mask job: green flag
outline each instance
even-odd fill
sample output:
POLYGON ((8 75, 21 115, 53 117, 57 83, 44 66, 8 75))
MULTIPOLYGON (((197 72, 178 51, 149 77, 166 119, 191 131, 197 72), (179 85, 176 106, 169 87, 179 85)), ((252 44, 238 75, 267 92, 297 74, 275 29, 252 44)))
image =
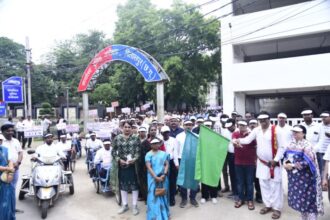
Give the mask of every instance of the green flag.
POLYGON ((199 139, 198 143, 196 160, 195 173, 195 179, 205 184, 211 186, 216 187, 218 186, 221 173, 225 159, 226 159, 228 146, 230 141, 226 138, 217 133, 210 129, 204 126, 200 127, 199 139))

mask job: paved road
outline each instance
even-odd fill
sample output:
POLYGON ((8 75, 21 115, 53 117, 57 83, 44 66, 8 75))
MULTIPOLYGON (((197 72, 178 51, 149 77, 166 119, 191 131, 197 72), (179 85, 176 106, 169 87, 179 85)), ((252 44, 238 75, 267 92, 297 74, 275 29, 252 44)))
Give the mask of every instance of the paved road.
MULTIPOLYGON (((117 215, 118 206, 115 201, 114 197, 105 196, 96 194, 91 180, 88 178, 84 161, 84 157, 78 161, 76 171, 74 174, 75 188, 75 194, 72 196, 67 193, 60 197, 56 202, 54 207, 49 210, 47 219, 52 220, 117 220, 141 220, 146 219, 146 209, 144 203, 139 202, 139 205, 141 213, 137 216, 133 216, 130 211, 122 215, 117 215)), ((219 199, 219 203, 214 205, 210 202, 200 206, 199 208, 195 208, 189 205, 184 209, 177 207, 171 208, 172 219, 175 220, 217 220, 221 219, 258 220, 271 219, 271 215, 262 216, 258 213, 262 206, 258 204, 255 211, 249 211, 245 205, 239 209, 235 209, 233 201, 224 197, 219 199)), ((17 208, 24 210, 24 213, 16 215, 18 220, 31 220, 40 219, 40 212, 33 198, 27 198, 22 201, 17 201, 17 208)), ((288 207, 286 202, 281 220, 289 220, 299 219, 299 214, 288 207)), ((25 157, 21 169, 21 175, 29 173, 30 168, 29 157, 25 152, 25 157)), ((330 220, 330 203, 325 199, 325 210, 326 214, 320 220, 330 220)), ((179 197, 176 202, 180 202, 179 197)), ((197 198, 200 199, 200 193, 197 198)), ((34 143, 35 146, 39 143, 34 143)))

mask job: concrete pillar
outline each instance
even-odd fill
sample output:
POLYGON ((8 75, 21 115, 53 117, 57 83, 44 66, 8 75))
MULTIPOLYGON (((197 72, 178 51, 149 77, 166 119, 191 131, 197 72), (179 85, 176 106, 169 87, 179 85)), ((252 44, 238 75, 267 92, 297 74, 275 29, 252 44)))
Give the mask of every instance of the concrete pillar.
POLYGON ((159 121, 163 121, 164 119, 164 83, 163 81, 161 82, 157 82, 156 88, 157 92, 157 120, 159 121))
POLYGON ((241 93, 236 93, 234 94, 235 98, 235 109, 239 114, 244 115, 246 111, 245 101, 246 97, 246 95, 245 94, 240 92, 241 93))
POLYGON ((84 92, 82 96, 83 102, 83 116, 84 128, 84 132, 87 133, 87 126, 88 118, 89 108, 88 97, 88 93, 86 92, 84 92))

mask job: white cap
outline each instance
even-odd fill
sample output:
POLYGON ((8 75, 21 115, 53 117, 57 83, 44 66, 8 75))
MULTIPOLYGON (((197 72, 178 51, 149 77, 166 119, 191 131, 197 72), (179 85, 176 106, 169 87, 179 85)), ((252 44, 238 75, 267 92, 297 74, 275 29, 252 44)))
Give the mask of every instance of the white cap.
POLYGON ((167 126, 163 126, 161 129, 161 133, 166 132, 170 132, 170 128, 167 126))
POLYGON ((140 126, 138 130, 138 132, 147 132, 147 129, 145 127, 141 126, 140 126))
POLYGON ((64 138, 68 137, 64 134, 60 135, 60 138, 63 138, 66 137, 64 138))
POLYGON ((303 132, 303 129, 298 126, 294 126, 291 130, 295 132, 303 132))
POLYGON ((279 118, 287 118, 287 115, 284 113, 280 113, 276 116, 279 118))
POLYGON ((92 136, 96 136, 96 134, 97 133, 93 132, 89 135, 92 136))
POLYGON ((247 126, 247 122, 245 121, 238 121, 238 123, 236 124, 240 125, 247 126))
POLYGON ((330 115, 329 113, 324 112, 322 113, 321 113, 320 117, 329 117, 330 115))
POLYGON ((191 116, 190 119, 191 120, 195 120, 198 119, 194 116, 191 116))
POLYGON ((262 114, 258 116, 257 119, 268 119, 269 117, 270 116, 266 114, 262 114))
POLYGON ((225 128, 229 128, 229 127, 233 126, 233 123, 231 122, 229 122, 225 124, 225 128))
POLYGON ((226 122, 228 119, 229 118, 221 118, 221 122, 226 122))
POLYGON ((212 126, 212 122, 210 121, 205 121, 204 124, 206 126, 212 126))
POLYGON ((239 114, 235 111, 234 111, 230 114, 234 114, 237 115, 239 114))
POLYGON ((104 141, 103 143, 104 145, 111 144, 111 142, 109 141, 104 141))
POLYGON ((192 121, 188 120, 184 122, 184 125, 191 124, 193 124, 192 121))
POLYGON ((249 122, 249 124, 254 124, 252 123, 258 124, 257 120, 253 119, 252 118, 249 122))
POLYGON ((210 116, 209 119, 214 122, 217 121, 217 117, 214 116, 210 116))
MULTIPOLYGON (((44 138, 46 138, 50 136, 54 136, 52 135, 54 134, 48 133, 44 135, 44 138)), ((2 134, 0 134, 0 135, 0 140, 2 135, 3 138, 2 134)))
POLYGON ((302 115, 307 114, 312 114, 314 112, 311 110, 305 110, 301 112, 302 115))
POLYGON ((126 122, 126 120, 125 119, 121 119, 120 122, 121 123, 126 122))
POLYGON ((198 122, 202 122, 203 124, 204 120, 203 118, 199 118, 195 121, 198 122))
POLYGON ((150 144, 156 144, 161 142, 159 139, 155 138, 152 140, 151 140, 150 144))

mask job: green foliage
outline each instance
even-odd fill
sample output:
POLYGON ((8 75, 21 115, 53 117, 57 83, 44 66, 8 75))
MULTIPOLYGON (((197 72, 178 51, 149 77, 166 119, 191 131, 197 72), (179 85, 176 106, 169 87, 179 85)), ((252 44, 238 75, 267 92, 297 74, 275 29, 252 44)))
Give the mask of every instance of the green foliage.
POLYGON ((51 105, 49 103, 45 102, 41 104, 40 115, 43 116, 47 115, 48 116, 54 116, 54 110, 53 110, 51 105))

